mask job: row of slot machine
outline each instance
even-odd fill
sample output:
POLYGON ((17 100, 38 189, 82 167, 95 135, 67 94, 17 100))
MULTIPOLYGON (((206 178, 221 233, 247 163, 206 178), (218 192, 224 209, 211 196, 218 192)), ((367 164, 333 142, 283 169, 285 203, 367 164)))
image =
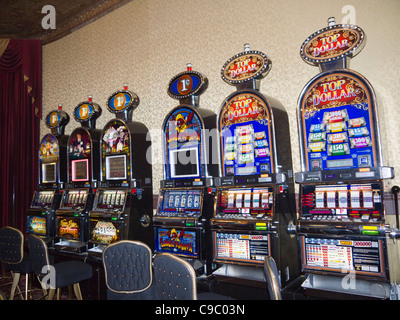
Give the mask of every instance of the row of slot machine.
POLYGON ((43 237, 50 247, 79 254, 87 252, 95 257, 100 256, 106 245, 122 239, 135 239, 148 243, 152 242, 152 231, 151 226, 153 201, 151 164, 146 161, 146 154, 141 150, 151 150, 151 141, 147 138, 148 130, 141 122, 132 121, 132 113, 139 103, 138 95, 128 90, 125 84, 124 89, 113 93, 107 100, 107 109, 117 116, 106 124, 103 130, 96 129, 96 120, 102 113, 101 107, 90 98, 77 106, 74 111, 74 119, 82 124, 68 136, 64 135, 65 127, 69 121, 69 116, 62 110, 62 106, 46 115, 46 126, 52 130, 41 139, 39 154, 39 183, 27 215, 27 232, 37 234, 43 237))
POLYGON ((282 287, 286 288, 303 276, 302 288, 309 296, 323 292, 366 297, 389 298, 392 284, 399 280, 397 237, 399 233, 385 214, 384 193, 387 181, 395 176, 392 168, 384 165, 376 98, 373 88, 362 75, 348 68, 350 59, 363 48, 365 37, 363 30, 357 26, 337 24, 330 17, 329 26, 308 37, 301 47, 300 54, 305 62, 319 66, 321 72, 308 82, 299 96, 297 113, 301 164, 301 171, 293 174, 288 113, 279 101, 260 92, 260 84, 271 68, 271 61, 265 54, 246 45, 244 51, 230 58, 221 69, 222 80, 237 89, 223 100, 218 114, 200 106, 200 95, 209 87, 207 78, 188 64, 187 70, 174 76, 168 84, 168 94, 180 103, 166 115, 162 126, 163 140, 163 173, 157 206, 153 214, 153 202, 151 164, 147 160, 151 146, 147 128, 143 124, 132 121, 132 111, 139 103, 139 97, 125 88, 112 94, 107 102, 107 109, 117 115, 102 131, 95 129, 95 121, 102 111, 99 105, 90 100, 79 104, 74 112, 75 119, 83 124, 68 137, 64 135, 64 127, 69 121, 68 115, 61 110, 52 111, 45 120, 52 132, 43 138, 39 155, 39 185, 28 213, 28 231, 46 236, 61 250, 70 249, 99 255, 106 245, 122 239, 140 240, 146 243, 157 253, 167 252, 182 257, 192 264, 197 273, 219 283, 245 284, 251 287, 265 287, 263 264, 266 256, 272 256, 276 261, 282 287), (342 279, 350 273, 357 285, 344 288, 342 279), (299 185, 299 198, 296 206, 295 184, 299 185))

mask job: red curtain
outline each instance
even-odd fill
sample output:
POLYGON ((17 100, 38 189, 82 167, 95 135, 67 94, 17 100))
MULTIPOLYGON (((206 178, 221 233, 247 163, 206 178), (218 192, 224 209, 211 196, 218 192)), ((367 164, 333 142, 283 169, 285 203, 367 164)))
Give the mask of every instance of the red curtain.
POLYGON ((38 182, 38 174, 37 170, 40 126, 40 121, 42 110, 42 44, 40 40, 9 40, 8 45, 0 57, 0 150, 0 210, 0 227, 8 225, 24 231, 26 224, 26 212, 30 204, 35 187, 38 182))

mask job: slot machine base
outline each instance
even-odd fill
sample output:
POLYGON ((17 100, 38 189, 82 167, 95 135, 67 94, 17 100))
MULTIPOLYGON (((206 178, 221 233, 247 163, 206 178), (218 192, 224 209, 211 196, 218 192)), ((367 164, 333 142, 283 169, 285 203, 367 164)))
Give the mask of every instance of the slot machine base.
POLYGON ((88 249, 88 254, 92 256, 94 256, 98 258, 101 258, 104 250, 106 247, 106 245, 94 245, 92 248, 88 249))
POLYGON ((247 266, 239 265, 224 264, 219 268, 213 272, 213 277, 217 280, 223 282, 227 282, 249 286, 253 287, 266 288, 266 281, 263 269, 262 267, 247 266))
POLYGON ((86 252, 87 250, 87 246, 86 242, 75 241, 69 240, 61 240, 54 245, 54 246, 56 250, 73 252, 80 253, 86 252))
POLYGON ((352 275, 347 274, 342 277, 338 277, 321 275, 309 274, 301 285, 304 291, 307 296, 314 296, 331 299, 389 299, 391 292, 391 286, 389 283, 356 279, 352 275))

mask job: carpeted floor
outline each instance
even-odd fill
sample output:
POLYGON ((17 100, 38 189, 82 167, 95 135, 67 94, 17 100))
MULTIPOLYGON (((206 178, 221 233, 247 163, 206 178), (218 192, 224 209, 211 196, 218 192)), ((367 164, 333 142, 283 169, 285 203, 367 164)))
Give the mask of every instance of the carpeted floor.
MULTIPOLYGON (((9 300, 10 296, 11 289, 12 283, 12 278, 10 273, 8 272, 4 275, 2 271, 0 274, 0 300, 9 300)), ((28 300, 41 300, 46 299, 39 283, 35 277, 31 282, 31 290, 28 294, 28 300)), ((17 288, 15 291, 14 300, 25 300, 25 282, 26 278, 25 275, 21 275, 19 283, 17 288)), ((70 299, 69 295, 68 288, 66 288, 61 290, 60 300, 66 300, 70 299)), ((73 294, 73 299, 77 299, 76 298, 73 294)), ((53 299, 57 299, 56 295, 53 299)))

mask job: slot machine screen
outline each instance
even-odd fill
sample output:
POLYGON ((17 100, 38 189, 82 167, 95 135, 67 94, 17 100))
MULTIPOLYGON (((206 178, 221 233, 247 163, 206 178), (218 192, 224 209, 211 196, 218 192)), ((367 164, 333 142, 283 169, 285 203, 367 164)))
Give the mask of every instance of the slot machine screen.
POLYGON ((183 216, 189 216, 193 217, 200 216, 201 212, 203 195, 201 190, 167 190, 163 189, 161 192, 160 200, 158 205, 157 214, 162 215, 173 215, 175 214, 183 216))
POLYGON ((126 155, 115 155, 113 156, 107 156, 106 159, 106 179, 109 180, 126 180, 127 178, 127 170, 126 155))
POLYGON ((56 163, 44 163, 46 164, 42 164, 42 181, 45 183, 52 183, 56 182, 56 163))
POLYGON ((267 234, 255 234, 214 232, 214 242, 215 246, 214 251, 215 260, 232 261, 237 261, 262 264, 266 256, 271 254, 270 249, 270 236, 267 234))
POLYGON ((184 229, 172 228, 156 228, 155 235, 156 239, 155 244, 155 251, 160 252, 165 252, 179 255, 187 257, 198 258, 197 237, 196 231, 192 231, 184 229))
POLYGON ((195 177, 199 176, 198 149, 198 148, 189 148, 191 149, 177 150, 171 150, 170 154, 171 164, 171 178, 195 177))
POLYGON ((73 160, 71 161, 72 169, 72 182, 84 181, 88 181, 89 179, 89 159, 81 159, 79 160, 73 160))
POLYGON ((115 242, 119 240, 120 236, 119 231, 119 222, 101 220, 91 219, 91 240, 94 242, 104 244, 110 244, 115 242))
POLYGON ((79 240, 80 238, 81 224, 81 219, 73 217, 58 217, 57 220, 57 235, 61 238, 72 240, 79 240))
POLYGON ((27 219, 27 233, 29 234, 46 235, 47 233, 46 229, 47 221, 45 216, 42 217, 38 216, 28 216, 27 219))
POLYGON ((303 268, 310 269, 320 269, 328 271, 339 272, 350 270, 354 271, 359 274, 384 276, 385 264, 383 254, 383 245, 382 240, 376 239, 365 239, 359 240, 355 238, 339 239, 326 237, 315 237, 301 236, 300 240, 302 247, 302 260, 303 268))

